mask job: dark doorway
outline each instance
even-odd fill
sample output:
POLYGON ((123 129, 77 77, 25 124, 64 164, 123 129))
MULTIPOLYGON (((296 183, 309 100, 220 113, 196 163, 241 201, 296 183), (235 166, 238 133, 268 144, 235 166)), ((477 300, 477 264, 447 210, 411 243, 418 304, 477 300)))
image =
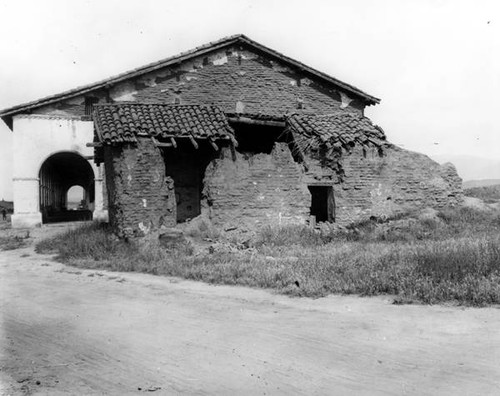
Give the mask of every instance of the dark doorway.
POLYGON ((335 222, 335 205, 333 191, 333 186, 308 186, 310 192, 312 197, 311 202, 310 214, 316 218, 316 222, 335 222))
POLYGON ((177 223, 188 221, 201 214, 201 206, 203 186, 203 181, 206 168, 210 161, 219 154, 205 141, 198 141, 199 148, 195 149, 192 144, 188 139, 177 139, 177 148, 169 148, 164 150, 164 154, 166 169, 166 174, 174 180, 174 184, 177 210, 177 223))
POLYGON ((78 154, 71 152, 62 152, 53 155, 43 162, 39 174, 39 188, 40 208, 43 223, 90 220, 92 219, 92 212, 94 201, 94 173, 91 166, 87 160, 78 154), (68 192, 72 186, 80 186, 83 190, 83 195, 80 206, 73 210, 68 205, 68 192))

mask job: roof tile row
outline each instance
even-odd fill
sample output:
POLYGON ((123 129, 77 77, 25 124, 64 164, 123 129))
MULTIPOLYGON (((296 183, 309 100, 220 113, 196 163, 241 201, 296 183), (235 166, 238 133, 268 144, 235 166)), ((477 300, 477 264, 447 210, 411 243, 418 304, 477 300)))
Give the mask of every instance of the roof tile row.
POLYGON ((338 113, 326 115, 294 114, 287 118, 287 123, 288 127, 293 133, 297 133, 305 138, 336 147, 346 147, 358 144, 374 144, 377 146, 381 146, 387 143, 384 132, 381 128, 374 124, 366 117, 351 113, 338 113))
POLYGON ((213 138, 213 139, 232 138, 234 133, 221 109, 215 106, 149 104, 127 103, 123 104, 97 105, 94 111, 95 126, 100 140, 104 144, 127 143, 135 143, 138 136, 164 137, 162 138, 176 137, 213 138))

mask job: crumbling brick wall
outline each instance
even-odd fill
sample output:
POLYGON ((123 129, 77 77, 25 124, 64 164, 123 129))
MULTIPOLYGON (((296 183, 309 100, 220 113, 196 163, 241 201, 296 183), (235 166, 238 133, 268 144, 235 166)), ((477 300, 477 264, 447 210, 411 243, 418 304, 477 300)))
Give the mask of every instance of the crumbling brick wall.
POLYGON ((243 113, 272 115, 281 117, 288 113, 305 111, 321 114, 339 111, 363 112, 364 104, 359 100, 353 99, 345 109, 341 108, 342 102, 340 92, 291 68, 277 60, 273 60, 244 48, 235 47, 221 50, 184 62, 178 66, 147 75, 137 81, 119 94, 114 96, 114 100, 120 100, 121 95, 130 99, 128 95, 133 96, 133 100, 171 103, 217 105, 229 113, 241 112, 243 113))
POLYGON ((104 155, 109 201, 109 220, 119 236, 142 236, 164 225, 169 227, 176 225, 176 210, 173 181, 165 175, 165 165, 163 157, 159 149, 155 147, 151 140, 147 138, 138 138, 138 145, 105 146, 104 155))
POLYGON ((283 143, 276 143, 270 155, 262 153, 251 155, 237 152, 234 162, 229 149, 223 149, 220 157, 209 164, 205 173, 204 194, 209 215, 214 223, 223 227, 240 226, 247 228, 252 228, 259 225, 268 224, 278 225, 300 223, 304 223, 308 217, 311 199, 310 194, 304 182, 301 167, 294 161, 287 145, 283 143))
POLYGON ((383 150, 382 156, 377 149, 370 149, 363 151, 362 147, 355 147, 350 154, 344 154, 342 158, 342 166, 345 173, 341 182, 334 185, 337 221, 342 224, 365 219, 374 216, 378 218, 426 207, 440 208, 460 204, 463 199, 461 180, 452 164, 440 165, 424 155, 392 146, 383 150))

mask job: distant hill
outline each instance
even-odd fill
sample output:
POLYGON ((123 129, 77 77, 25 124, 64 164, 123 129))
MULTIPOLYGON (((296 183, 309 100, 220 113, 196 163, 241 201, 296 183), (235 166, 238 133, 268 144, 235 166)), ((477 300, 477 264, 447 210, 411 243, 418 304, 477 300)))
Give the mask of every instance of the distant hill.
POLYGON ((466 189, 474 188, 479 187, 483 187, 500 185, 500 179, 484 179, 480 180, 468 180, 463 182, 463 188, 466 189))

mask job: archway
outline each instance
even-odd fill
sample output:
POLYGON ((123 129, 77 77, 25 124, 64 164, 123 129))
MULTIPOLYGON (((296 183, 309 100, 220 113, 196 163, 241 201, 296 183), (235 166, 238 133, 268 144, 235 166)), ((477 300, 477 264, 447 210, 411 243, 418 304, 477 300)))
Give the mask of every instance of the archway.
POLYGON ((39 175, 40 201, 40 210, 42 214, 42 222, 45 223, 69 221, 91 220, 94 201, 94 173, 91 166, 87 160, 78 154, 70 152, 61 152, 51 156, 45 160, 40 169, 39 175), (74 186, 79 186, 83 188, 83 195, 81 205, 75 210, 68 210, 68 190, 74 186))
POLYGON ((71 210, 88 209, 87 199, 86 194, 86 190, 82 186, 78 185, 74 185, 67 190, 66 197, 66 206, 67 210, 71 210))

